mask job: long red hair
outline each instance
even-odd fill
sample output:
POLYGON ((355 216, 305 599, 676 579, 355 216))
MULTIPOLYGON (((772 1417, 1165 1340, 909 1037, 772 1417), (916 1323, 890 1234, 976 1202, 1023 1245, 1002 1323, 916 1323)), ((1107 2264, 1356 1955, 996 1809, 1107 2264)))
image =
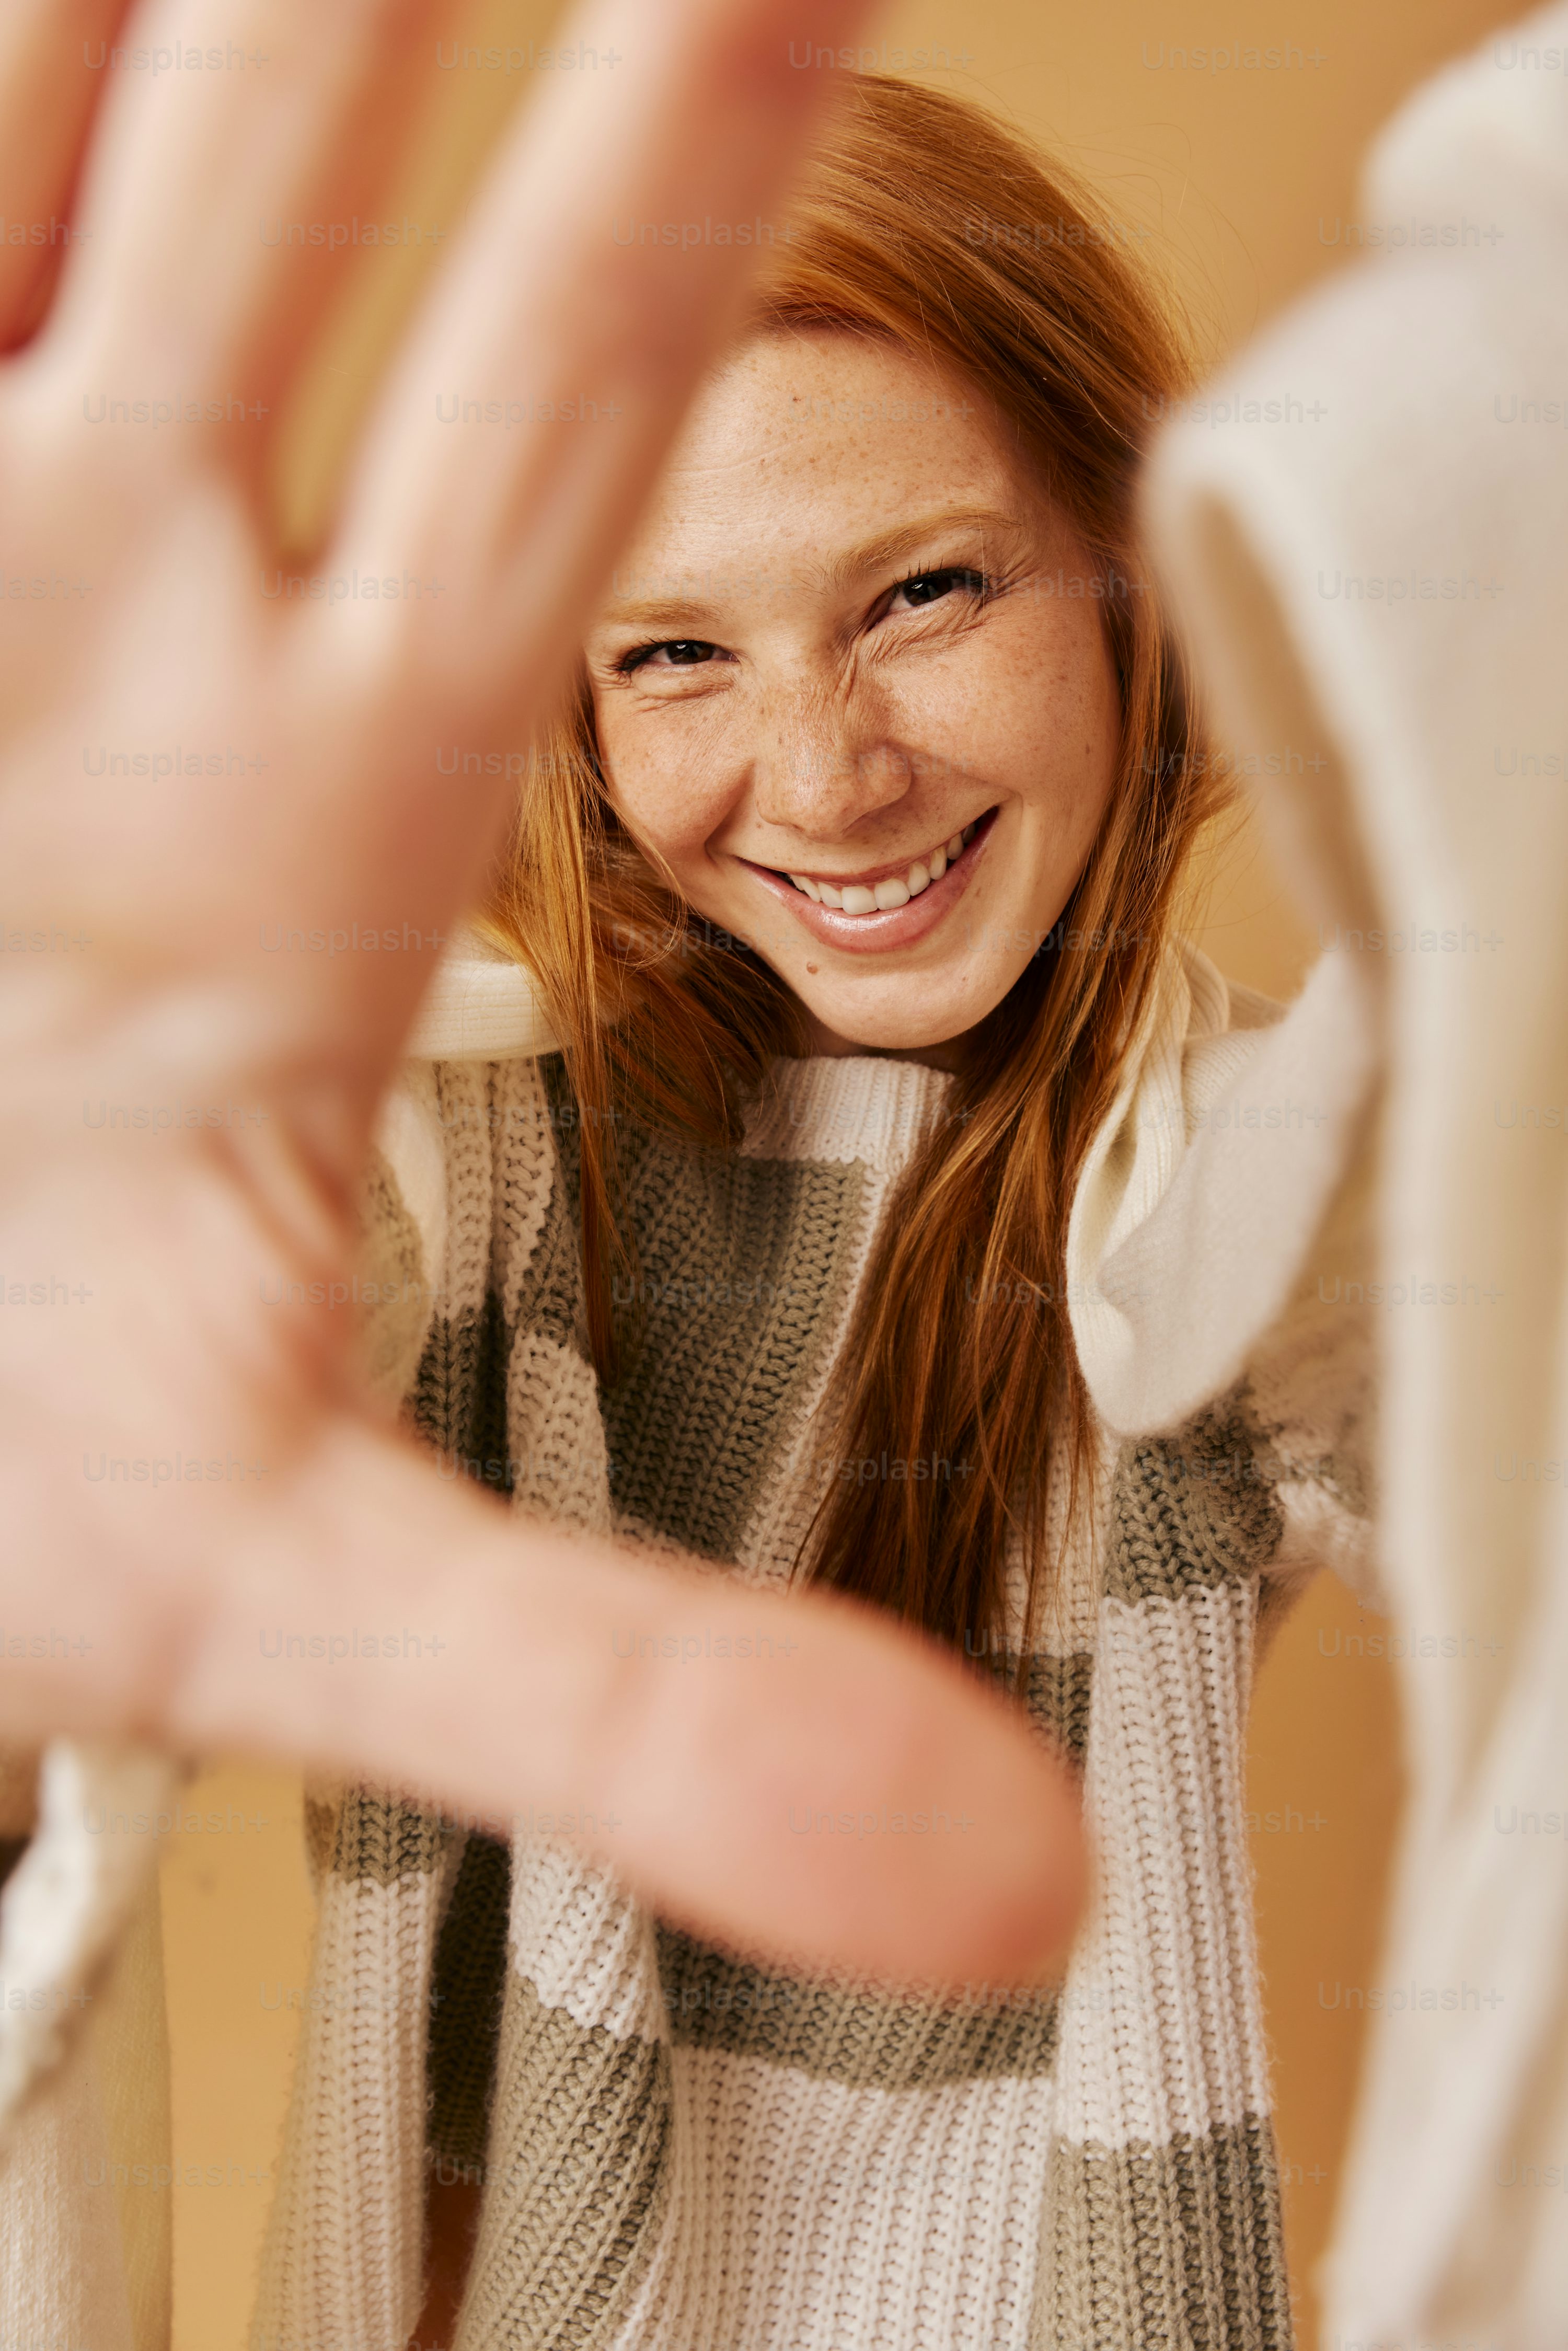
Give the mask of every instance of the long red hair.
MULTIPOLYGON (((978 387, 1011 425, 1018 446, 1090 552, 1124 716, 1115 779, 1104 822, 1055 935, 984 1025, 950 1107, 917 1153, 873 1249, 831 1409, 832 1458, 966 1461, 970 1478, 831 1485, 801 1554, 801 1573, 859 1593, 960 1647, 1001 1641, 1009 1552, 1024 1563, 1031 1627, 1050 1582, 1049 1523, 1068 1524, 1088 1454, 1090 1417, 1064 1302, 1065 1225, 1085 1151, 1112 1099, 1159 964, 1184 860, 1221 791, 1200 742, 1181 664, 1135 536, 1134 480, 1153 423, 1191 378, 1174 318, 1088 194, 973 105, 915 85, 854 77, 789 212, 793 235, 770 252, 751 325, 768 331, 837 326, 883 339, 978 387), (1066 1510, 1052 1510, 1052 1481, 1066 1474, 1066 1510)), ((592 1344, 602 1375, 612 1378, 622 1341, 614 1296, 635 1297, 634 1242, 618 1208, 615 1119, 641 1116, 710 1146, 737 1140, 745 1101, 779 1053, 806 1050, 794 998, 758 958, 710 935, 643 860, 609 804, 585 688, 539 748, 485 927, 532 970, 550 1008, 580 1111, 582 1246, 592 1344)))

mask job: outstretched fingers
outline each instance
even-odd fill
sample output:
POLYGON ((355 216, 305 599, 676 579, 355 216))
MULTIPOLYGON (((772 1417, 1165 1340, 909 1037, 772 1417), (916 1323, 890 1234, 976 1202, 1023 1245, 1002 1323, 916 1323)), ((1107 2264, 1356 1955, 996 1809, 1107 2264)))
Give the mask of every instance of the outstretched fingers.
POLYGON ((110 76, 114 38, 128 12, 128 0, 12 0, 0 14, 0 351, 9 349, 33 329, 52 276, 84 232, 71 219, 71 200, 89 127, 110 76))
POLYGON ((448 580, 437 616, 423 612, 411 632, 388 608, 363 616, 366 632, 391 635, 431 689, 475 708, 528 703, 552 677, 577 636, 701 373, 736 319, 753 265, 784 232, 779 204, 833 78, 791 62, 865 13, 851 0, 821 0, 805 11, 785 0, 615 0, 580 36, 617 53, 615 71, 563 75, 496 162, 462 246, 426 300, 375 409, 334 555, 339 569, 394 555, 448 580))
MULTIPOLYGON (((372 411, 334 538, 319 562, 275 581, 289 705, 324 714, 308 734, 335 747, 308 781, 311 866, 288 916, 300 929, 350 937, 359 926, 429 942, 478 898, 517 789, 515 755, 559 681, 700 376, 737 322, 753 265, 782 228, 781 202, 834 77, 792 63, 858 20, 860 0, 609 0, 590 28, 568 27, 560 46, 598 64, 559 75, 497 156, 462 242, 426 296, 372 411), (451 785, 453 743, 487 746, 483 775, 451 785)), ((406 1030, 422 972, 413 961, 346 956, 313 981, 312 1033, 387 1058, 406 1030)), ((280 764, 273 820, 298 824, 301 804, 280 764)))
MULTIPOLYGON (((135 16, 130 28, 144 67, 112 76, 84 181, 78 247, 51 323, 62 374, 130 403, 145 401, 186 428, 153 444, 215 450, 235 471, 258 475, 281 421, 293 372, 345 273, 392 234, 381 204, 413 122, 439 85, 438 39, 462 12, 462 0, 344 0, 325 9, 309 0, 164 0, 135 16)), ((434 259, 447 231, 442 223, 397 223, 397 238, 434 259)))

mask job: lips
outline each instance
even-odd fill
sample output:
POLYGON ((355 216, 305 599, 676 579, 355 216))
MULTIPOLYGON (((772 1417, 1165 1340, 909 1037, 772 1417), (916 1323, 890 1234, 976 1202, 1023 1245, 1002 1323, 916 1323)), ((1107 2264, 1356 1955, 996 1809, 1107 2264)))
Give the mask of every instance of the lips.
POLYGON ((738 861, 804 930, 823 946, 849 954, 872 955, 913 948, 936 927, 967 890, 991 835, 998 810, 993 808, 910 865, 890 866, 850 877, 787 872, 745 860, 738 861), (878 903, 878 888, 885 893, 886 904, 878 903))

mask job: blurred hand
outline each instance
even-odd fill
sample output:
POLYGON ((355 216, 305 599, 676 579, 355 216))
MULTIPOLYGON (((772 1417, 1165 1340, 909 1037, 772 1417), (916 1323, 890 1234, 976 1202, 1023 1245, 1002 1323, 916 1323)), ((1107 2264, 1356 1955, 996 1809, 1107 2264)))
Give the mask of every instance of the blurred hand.
POLYGON ((842 40, 856 11, 833 0, 614 0, 581 31, 618 68, 557 76, 524 134, 508 138, 403 339, 362 430, 328 544, 286 561, 269 520, 268 474, 294 378, 350 253, 287 242, 286 225, 373 219, 436 49, 459 28, 450 0, 172 0, 126 15, 112 0, 13 0, 0 35, 0 215, 46 231, 0 246, 0 1445, 9 1529, 0 1569, 0 1716, 8 1741, 60 1733, 263 1752, 417 1786, 464 1811, 591 1810, 621 1824, 601 1848, 664 1909, 731 1938, 901 1975, 1005 1978, 1061 1951, 1082 1896, 1077 1798, 1013 1716, 936 1649, 831 1596, 766 1597, 511 1520, 492 1499, 450 1486, 356 1389, 347 1313, 266 1301, 347 1277, 352 1193, 373 1116, 451 920, 479 895, 515 785, 438 773, 438 746, 517 740, 554 685, 702 368, 737 313, 744 250, 615 242, 611 223, 767 217, 834 77, 789 64, 790 43, 842 40), (421 1662, 263 1657, 258 1629, 413 1628, 421 1662), (789 1808, 871 1816, 937 1803, 969 1824, 948 1837, 796 1835, 789 1808), (542 402, 593 398, 600 422, 464 428, 438 418, 437 397, 542 402), (793 1653, 752 1671, 679 1659, 696 1635, 740 1624, 789 1635, 793 1653), (616 1657, 612 1634, 630 1625, 677 1637, 668 1667, 616 1657), (148 62, 93 66, 117 40, 148 62))

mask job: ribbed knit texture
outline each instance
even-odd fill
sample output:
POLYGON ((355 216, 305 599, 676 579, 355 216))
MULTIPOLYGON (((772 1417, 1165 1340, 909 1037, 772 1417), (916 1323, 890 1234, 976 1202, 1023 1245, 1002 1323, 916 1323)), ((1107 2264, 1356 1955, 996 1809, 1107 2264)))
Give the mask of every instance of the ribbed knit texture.
MULTIPOLYGON (((1275 1351, 1267 1420, 1248 1384, 1171 1437, 1102 1443, 1095 1496, 1026 1677, 1029 1717, 1078 1764, 1099 1855, 1097 1902, 1061 1985, 1040 1991, 977 1985, 956 2001, 758 1966, 659 1920, 538 1821, 505 1847, 385 1791, 317 1791, 310 1812, 321 1898, 315 1978, 256 2323, 256 2351, 401 2351, 419 2313, 425 2168, 484 2180, 481 2225, 456 2342, 466 2351, 1282 2351, 1291 2341, 1239 1782, 1260 1578, 1300 1569, 1295 1521, 1320 1557, 1354 1511, 1275 1351)), ((601 1395, 588 1358, 575 1225, 576 1113, 554 1058, 428 1067, 412 1085, 445 1151, 444 1249, 406 1411, 447 1469, 506 1489, 515 1508, 721 1562, 741 1580, 773 1586, 787 1576, 827 1475, 814 1423, 891 1186, 943 1104, 950 1081, 921 1067, 872 1060, 785 1063, 736 1154, 704 1154, 646 1134, 621 1137, 643 1276, 643 1335, 619 1384, 601 1395)), ((369 1187, 371 1265, 413 1262, 421 1232, 383 1162, 369 1187)), ((385 1375, 396 1350, 384 1329, 367 1340, 385 1375)), ((1318 1361, 1312 1395, 1339 1409, 1318 1361)))

